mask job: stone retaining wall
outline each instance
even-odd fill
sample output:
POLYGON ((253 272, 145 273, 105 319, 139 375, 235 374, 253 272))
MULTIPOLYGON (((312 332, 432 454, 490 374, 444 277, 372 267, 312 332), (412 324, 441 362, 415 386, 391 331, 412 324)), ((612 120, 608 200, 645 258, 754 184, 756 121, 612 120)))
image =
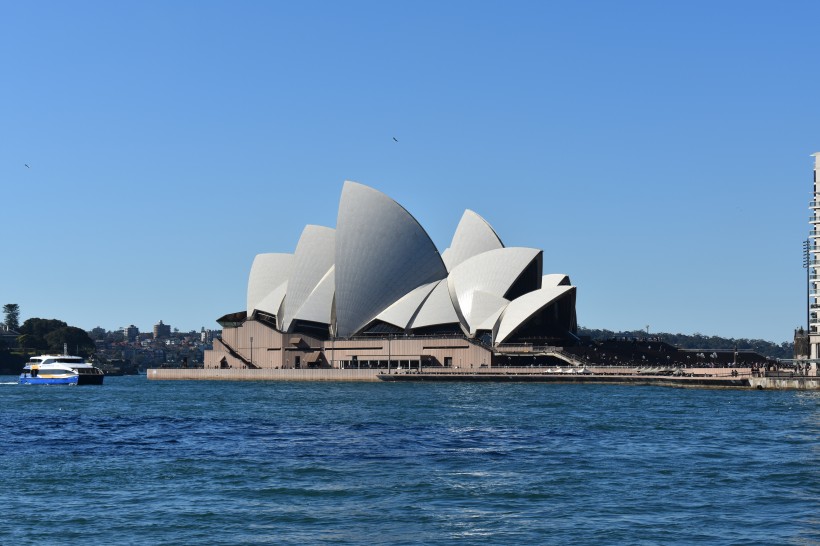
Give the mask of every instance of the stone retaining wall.
MULTIPOLYGON (((690 377, 650 376, 634 375, 623 370, 618 373, 606 368, 591 368, 592 375, 546 373, 542 370, 527 368, 484 368, 480 369, 425 369, 423 375, 429 377, 443 376, 462 381, 477 380, 495 380, 490 376, 500 376, 509 381, 533 381, 556 382, 644 384, 671 386, 723 387, 769 389, 820 390, 820 377, 797 377, 791 378, 751 377, 747 370, 742 370, 738 377, 731 377, 730 370, 720 370, 712 375, 690 377)), ((160 368, 147 370, 148 380, 206 380, 229 381, 309 381, 372 382, 379 381, 377 375, 386 371, 373 369, 197 369, 160 368)), ((393 370, 394 375, 407 376, 403 380, 423 380, 414 372, 409 374, 405 371, 398 374, 393 370)))
POLYGON ((820 390, 820 377, 804 376, 800 377, 788 378, 773 377, 751 378, 751 384, 752 388, 761 389, 788 390, 820 390))
POLYGON ((149 369, 146 376, 150 380, 208 380, 231 381, 356 381, 378 381, 376 376, 380 370, 349 370, 327 369, 180 369, 160 368, 158 369, 149 369))

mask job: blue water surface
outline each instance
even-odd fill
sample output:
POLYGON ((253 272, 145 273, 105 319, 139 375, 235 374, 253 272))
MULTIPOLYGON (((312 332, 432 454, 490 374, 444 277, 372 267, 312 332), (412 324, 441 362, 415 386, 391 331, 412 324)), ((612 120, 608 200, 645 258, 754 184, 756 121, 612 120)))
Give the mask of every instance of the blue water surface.
POLYGON ((820 392, 733 390, 695 390, 611 385, 213 382, 154 382, 142 377, 108 377, 103 387, 20 387, 13 376, 0 379, 0 504, 4 514, 0 544, 673 544, 820 544, 820 392))

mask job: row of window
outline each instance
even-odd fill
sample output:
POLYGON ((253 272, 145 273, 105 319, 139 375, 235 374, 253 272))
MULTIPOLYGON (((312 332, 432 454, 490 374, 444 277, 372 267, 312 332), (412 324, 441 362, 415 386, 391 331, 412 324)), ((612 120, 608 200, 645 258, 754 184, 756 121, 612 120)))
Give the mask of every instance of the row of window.
MULTIPOLYGON (((341 367, 344 369, 388 369, 388 360, 345 360, 340 362, 341 367)), ((419 360, 389 360, 389 369, 399 369, 418 368, 419 364, 419 360)))

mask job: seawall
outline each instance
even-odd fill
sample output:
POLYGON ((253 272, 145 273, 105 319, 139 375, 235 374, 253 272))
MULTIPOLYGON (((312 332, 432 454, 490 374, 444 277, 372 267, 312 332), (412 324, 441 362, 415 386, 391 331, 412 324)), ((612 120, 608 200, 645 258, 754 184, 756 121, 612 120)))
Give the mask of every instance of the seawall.
POLYGON ((506 373, 460 374, 424 373, 426 374, 405 374, 379 375, 380 380, 390 382, 408 382, 412 381, 435 382, 461 382, 465 381, 488 382, 529 382, 567 384, 609 384, 678 387, 723 388, 750 388, 749 378, 731 377, 683 377, 640 375, 627 375, 609 374, 605 375, 585 374, 506 373))
POLYGON ((197 369, 159 368, 147 370, 147 379, 152 380, 206 380, 229 381, 307 381, 372 382, 379 381, 377 377, 379 370, 361 370, 353 369, 349 370, 331 369, 197 369))
POLYGON ((147 379, 152 380, 272 381, 345 382, 397 382, 411 381, 450 382, 520 382, 646 385, 692 388, 726 388, 788 390, 820 390, 820 377, 753 377, 744 369, 735 377, 726 370, 719 374, 684 376, 654 375, 640 375, 621 370, 612 370, 596 369, 594 373, 553 373, 525 368, 442 370, 418 372, 396 371, 386 375, 385 370, 366 369, 205 369, 160 368, 147 370, 147 379))
POLYGON ((791 378, 777 377, 766 377, 760 378, 754 377, 750 379, 751 387, 758 389, 791 390, 820 390, 820 377, 814 376, 800 376, 791 378))

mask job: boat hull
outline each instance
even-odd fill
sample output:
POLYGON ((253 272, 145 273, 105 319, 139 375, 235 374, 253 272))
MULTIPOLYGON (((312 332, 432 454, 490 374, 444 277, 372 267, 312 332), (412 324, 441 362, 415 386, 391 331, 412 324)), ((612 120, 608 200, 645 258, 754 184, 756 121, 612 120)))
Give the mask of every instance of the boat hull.
POLYGON ((79 376, 64 377, 58 378, 32 377, 25 377, 25 374, 19 378, 19 384, 32 385, 78 385, 79 376))
POLYGON ((102 374, 84 374, 80 373, 78 377, 78 385, 102 385, 105 376, 102 374))

